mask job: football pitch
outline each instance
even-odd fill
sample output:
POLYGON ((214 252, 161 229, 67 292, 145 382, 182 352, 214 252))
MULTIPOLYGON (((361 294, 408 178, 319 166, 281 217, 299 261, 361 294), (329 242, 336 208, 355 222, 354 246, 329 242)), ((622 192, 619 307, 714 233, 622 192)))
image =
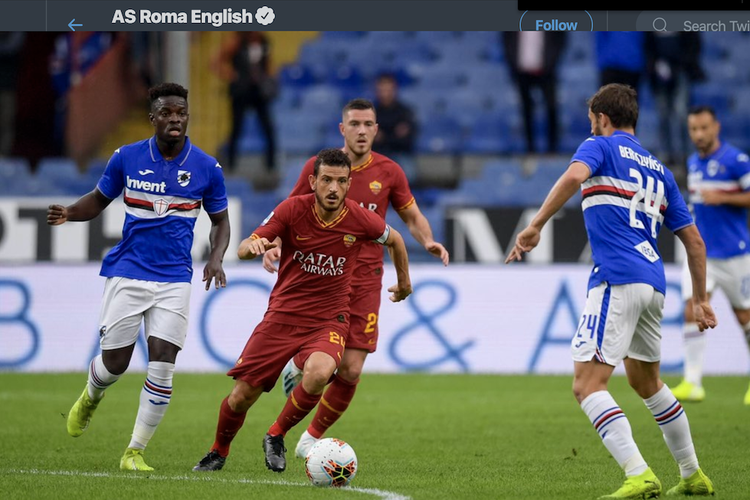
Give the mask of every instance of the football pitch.
MULTIPOLYGON (((178 365, 171 407, 146 452, 146 462, 157 470, 151 473, 120 472, 118 461, 129 441, 144 375, 128 374, 109 389, 88 430, 78 439, 67 436, 64 418, 85 385, 85 374, 0 374, 0 499, 109 499, 188 498, 315 499, 578 499, 595 498, 618 489, 624 477, 571 395, 571 376, 365 375, 350 410, 328 435, 350 442, 357 454, 360 468, 350 488, 338 490, 314 488, 307 481, 302 460, 294 458, 294 446, 310 417, 287 435, 288 467, 283 474, 270 473, 264 464, 260 441, 285 402, 279 385, 251 409, 222 472, 195 473, 190 470, 212 445, 220 400, 229 392, 233 381, 223 375, 181 374, 178 365)), ((750 499, 750 408, 742 404, 748 379, 737 377, 714 377, 706 379, 707 399, 701 404, 685 404, 702 468, 712 478, 721 499, 750 499)), ((614 377, 609 390, 627 414, 644 457, 667 489, 678 482, 679 472, 650 413, 621 377, 614 377)), ((666 377, 667 383, 676 384, 676 377, 666 377)))

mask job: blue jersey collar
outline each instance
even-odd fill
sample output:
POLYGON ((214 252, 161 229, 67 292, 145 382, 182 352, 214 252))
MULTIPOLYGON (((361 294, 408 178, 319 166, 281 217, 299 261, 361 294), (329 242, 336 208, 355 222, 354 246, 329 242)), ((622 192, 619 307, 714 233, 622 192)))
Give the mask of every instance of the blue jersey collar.
MULTIPOLYGON (((187 136, 185 138, 185 143, 183 148, 179 155, 172 161, 176 163, 180 166, 183 166, 189 155, 192 149, 192 144, 187 136)), ((152 162, 165 161, 155 142, 155 136, 152 136, 149 140, 149 149, 152 162)))
POLYGON ((640 143, 636 137, 632 134, 623 131, 617 130, 612 135, 612 137, 619 136, 623 136, 631 140, 640 146, 640 143))

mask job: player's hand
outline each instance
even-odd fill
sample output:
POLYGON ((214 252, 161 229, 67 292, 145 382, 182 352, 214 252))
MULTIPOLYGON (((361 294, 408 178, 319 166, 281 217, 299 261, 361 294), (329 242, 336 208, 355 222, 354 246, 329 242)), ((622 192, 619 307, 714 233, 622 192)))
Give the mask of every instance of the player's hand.
POLYGON ((277 247, 276 243, 271 243, 265 238, 255 238, 249 237, 242 241, 238 250, 238 258, 245 260, 252 259, 265 253, 266 251, 277 247))
POLYGON ((514 247, 509 254, 505 261, 506 265, 507 264, 513 261, 521 261, 523 257, 524 253, 530 252, 534 248, 537 246, 540 240, 540 230, 532 226, 528 226, 518 234, 514 247))
POLYGON ((701 194, 704 204, 713 206, 720 205, 724 203, 724 193, 719 190, 702 190, 701 194))
POLYGON ((695 320, 701 332, 710 328, 712 329, 716 327, 718 323, 714 312, 709 302, 708 301, 702 302, 693 301, 693 312, 695 320))
POLYGON ((264 269, 270 273, 274 273, 278 271, 278 267, 274 263, 279 261, 281 253, 281 248, 272 248, 264 253, 262 263, 264 269))
POLYGON ((68 213, 67 209, 63 206, 59 205, 49 205, 47 213, 47 225, 61 225, 67 221, 68 213))
POLYGON ((425 249, 431 254, 436 257, 440 259, 446 267, 449 263, 449 253, 442 244, 434 241, 432 241, 425 244, 425 249))
POLYGON ((203 280, 206 284, 204 290, 208 291, 210 287, 212 280, 214 280, 216 289, 222 288, 226 288, 226 275, 220 261, 215 262, 209 261, 204 268, 203 273, 203 280))
POLYGON ((398 284, 391 286, 387 291, 392 292, 392 295, 388 298, 393 302, 399 302, 403 300, 409 296, 412 292, 412 288, 410 283, 403 285, 398 284))

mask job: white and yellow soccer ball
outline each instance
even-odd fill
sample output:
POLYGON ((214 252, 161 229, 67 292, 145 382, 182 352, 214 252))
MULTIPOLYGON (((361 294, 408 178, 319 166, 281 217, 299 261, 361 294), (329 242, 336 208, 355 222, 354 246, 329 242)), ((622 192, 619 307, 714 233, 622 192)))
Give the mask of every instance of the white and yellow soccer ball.
POLYGON ((306 473, 313 485, 324 487, 340 487, 348 485, 355 477, 358 464, 356 455, 352 447, 342 440, 333 438, 325 438, 316 442, 312 447, 306 457, 306 473))

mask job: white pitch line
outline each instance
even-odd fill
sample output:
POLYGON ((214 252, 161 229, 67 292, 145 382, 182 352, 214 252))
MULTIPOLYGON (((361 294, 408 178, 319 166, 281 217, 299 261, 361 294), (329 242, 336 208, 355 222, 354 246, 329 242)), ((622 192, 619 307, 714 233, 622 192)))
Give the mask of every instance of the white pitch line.
MULTIPOLYGON (((234 484, 249 484, 272 485, 302 487, 315 487, 307 483, 298 483, 281 480, 228 479, 205 475, 185 476, 169 476, 135 474, 114 474, 103 472, 59 471, 32 469, 0 469, 0 474, 18 474, 37 475, 83 477, 96 477, 122 479, 142 479, 168 481, 179 481, 212 482, 234 484)), ((377 489, 348 486, 340 489, 375 496, 385 500, 411 500, 411 498, 397 493, 377 489)))

